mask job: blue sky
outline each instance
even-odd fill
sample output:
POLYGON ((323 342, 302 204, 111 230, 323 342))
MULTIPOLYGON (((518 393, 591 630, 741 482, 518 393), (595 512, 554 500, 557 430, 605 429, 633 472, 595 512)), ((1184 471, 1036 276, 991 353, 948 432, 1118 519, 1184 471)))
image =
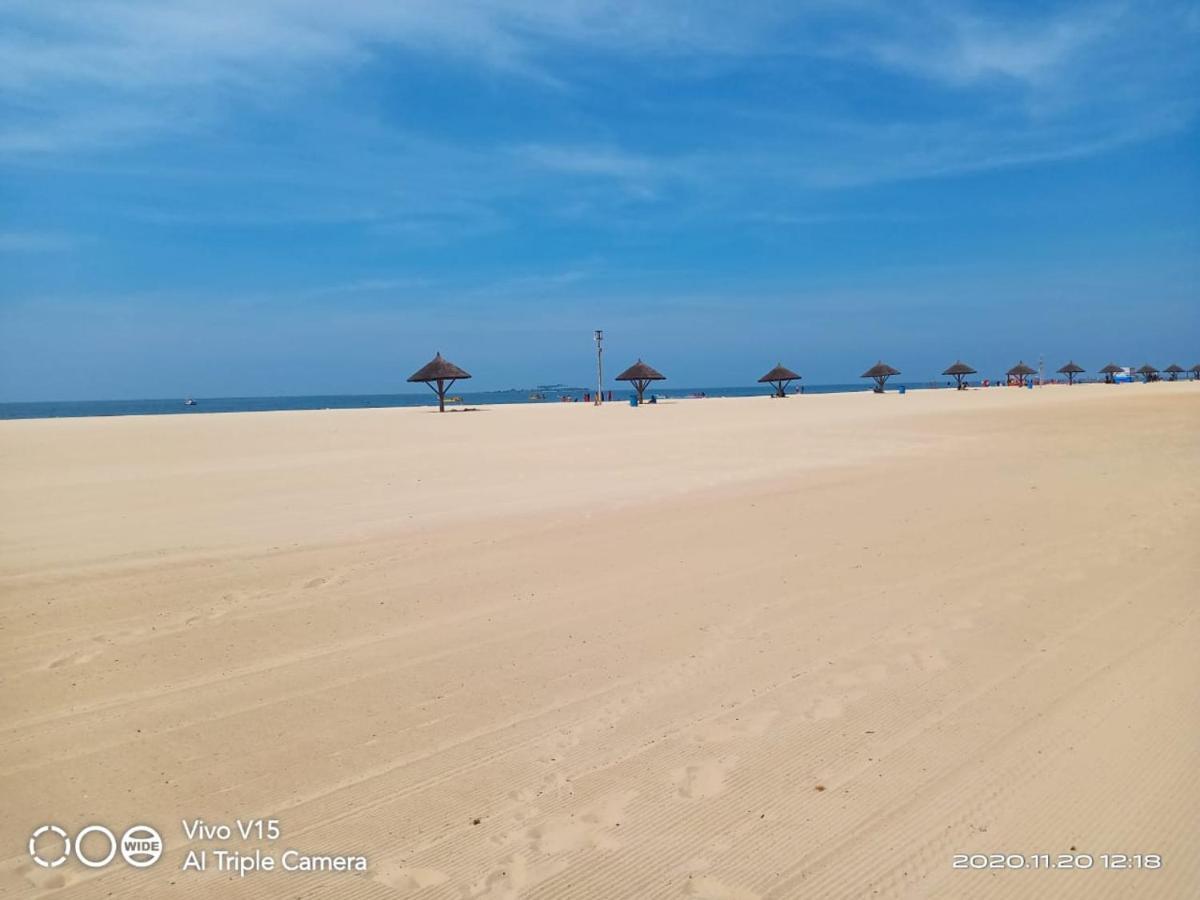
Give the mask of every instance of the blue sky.
POLYGON ((880 356, 920 380, 961 356, 988 375, 1044 353, 1048 363, 1200 363, 1200 6, 1194 3, 649 3, 635 4, 518 0, 466 3, 366 0, 11 1, 0 10, 0 400, 32 400, 405 391, 407 375, 439 350, 475 374, 475 389, 591 380, 591 329, 605 328, 610 367, 645 357, 679 386, 747 384, 780 359, 814 383, 850 381, 880 356))

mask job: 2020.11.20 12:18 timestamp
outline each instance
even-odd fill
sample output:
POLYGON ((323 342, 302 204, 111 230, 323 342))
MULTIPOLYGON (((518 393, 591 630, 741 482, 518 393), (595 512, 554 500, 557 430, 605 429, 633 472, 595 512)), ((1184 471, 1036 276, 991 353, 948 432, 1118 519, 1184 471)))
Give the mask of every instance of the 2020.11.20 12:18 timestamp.
POLYGON ((1041 853, 1037 854, 1007 853, 979 854, 953 854, 952 867, 958 869, 1060 869, 1150 870, 1163 868, 1162 854, 1136 854, 1113 853, 1094 854, 1072 852, 1056 854, 1041 853))

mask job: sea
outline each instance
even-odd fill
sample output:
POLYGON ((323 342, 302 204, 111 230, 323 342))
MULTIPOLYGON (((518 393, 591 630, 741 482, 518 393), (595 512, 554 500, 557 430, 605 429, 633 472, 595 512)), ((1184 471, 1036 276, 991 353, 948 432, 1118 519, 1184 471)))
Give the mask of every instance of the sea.
MULTIPOLYGON (((71 401, 17 402, 0 403, 0 419, 31 419, 108 416, 174 415, 300 410, 424 407, 436 405, 436 398, 431 392, 417 393, 251 397, 212 397, 71 401), (194 400, 194 405, 185 404, 188 399, 194 400)), ((484 392, 465 392, 451 394, 458 399, 448 409, 461 406, 582 401, 591 389, 554 385, 544 385, 531 388, 484 392)), ((758 385, 747 387, 658 388, 647 390, 646 395, 666 399, 763 396, 769 393, 769 387, 758 385)), ((870 391, 870 384, 804 385, 804 395, 870 391)), ((902 385, 906 390, 944 388, 945 384, 921 383, 888 383, 888 392, 894 392, 902 385)), ((633 391, 623 386, 611 390, 613 402, 627 402, 633 391)))

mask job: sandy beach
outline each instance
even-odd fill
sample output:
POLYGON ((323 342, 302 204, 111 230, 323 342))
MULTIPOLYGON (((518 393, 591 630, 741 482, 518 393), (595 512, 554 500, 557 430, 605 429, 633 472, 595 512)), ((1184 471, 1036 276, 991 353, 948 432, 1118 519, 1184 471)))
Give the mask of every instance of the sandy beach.
POLYGON ((1185 898, 1200 884, 1200 552, 1200 383, 670 401, 634 410, 625 403, 521 405, 441 415, 419 408, 0 422, 0 890, 11 897, 500 898, 1185 898), (25 846, 39 824, 156 827, 167 850, 153 867, 35 866, 25 846), (219 847, 366 856, 367 872, 184 871, 188 851, 219 847), (1090 855, 1092 869, 955 869, 955 854, 1090 855), (189 840, 183 821, 278 820, 279 839, 189 840), (1137 854, 1161 856, 1162 868, 1133 868, 1137 854))

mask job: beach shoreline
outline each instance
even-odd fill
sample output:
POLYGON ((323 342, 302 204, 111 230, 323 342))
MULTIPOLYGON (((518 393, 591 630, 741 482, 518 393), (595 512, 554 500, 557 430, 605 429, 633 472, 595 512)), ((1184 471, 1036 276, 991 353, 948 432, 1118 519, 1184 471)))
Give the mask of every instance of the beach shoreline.
MULTIPOLYGON (((53 418, 99 418, 156 415, 188 416, 240 412, 323 411, 338 409, 408 409, 436 407, 436 396, 427 393, 293 395, 248 397, 140 398, 97 400, 0 401, 0 421, 53 418)), ((591 404, 593 395, 590 388, 541 388, 493 391, 464 390, 453 393, 452 410, 471 406, 558 405, 564 402, 591 404)), ((656 381, 648 393, 666 401, 689 399, 744 399, 770 395, 761 385, 679 387, 656 381)), ((851 383, 789 383, 788 396, 805 396, 872 392, 872 384, 859 381, 851 383)), ((919 382, 896 379, 888 383, 888 392, 938 390, 954 386, 943 377, 919 382)), ((619 383, 603 392, 607 403, 627 403, 634 392, 619 383)), ((972 390, 1003 386, 1001 381, 985 386, 980 379, 971 385, 972 390)), ((1067 381, 1047 381, 1044 386, 1067 386, 1067 381)), ((1079 386, 1100 382, 1079 382, 1079 386)))

